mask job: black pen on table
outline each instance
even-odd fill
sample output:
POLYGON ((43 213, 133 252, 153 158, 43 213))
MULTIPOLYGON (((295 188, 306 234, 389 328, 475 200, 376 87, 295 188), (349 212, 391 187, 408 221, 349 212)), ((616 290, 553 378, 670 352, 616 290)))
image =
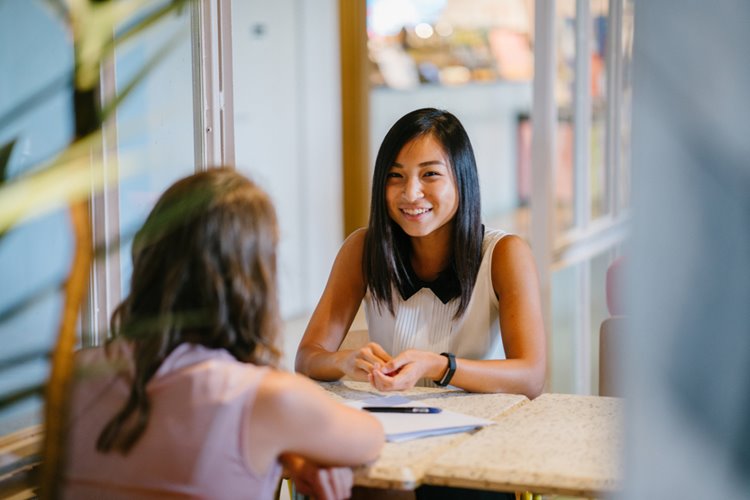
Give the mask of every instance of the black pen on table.
POLYGON ((440 413, 442 410, 436 407, 423 407, 419 406, 415 407, 393 406, 365 406, 361 409, 371 412, 380 413, 397 413, 420 414, 429 414, 440 413))

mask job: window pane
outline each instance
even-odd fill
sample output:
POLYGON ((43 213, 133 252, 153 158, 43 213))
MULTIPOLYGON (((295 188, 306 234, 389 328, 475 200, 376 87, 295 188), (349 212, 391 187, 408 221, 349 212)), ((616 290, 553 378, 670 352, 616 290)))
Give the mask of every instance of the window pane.
POLYGON ((579 361, 579 357, 576 351, 576 330, 578 323, 577 316, 581 299, 581 290, 577 277, 577 271, 575 265, 558 271, 552 274, 551 288, 552 292, 551 302, 552 310, 552 333, 548 351, 550 372, 548 376, 550 383, 549 391, 560 393, 576 393, 576 365, 579 361))
POLYGON ((618 181, 616 187, 618 210, 622 211, 630 206, 630 189, 631 183, 630 174, 631 170, 630 153, 631 138, 632 81, 633 36, 634 32, 634 6, 632 0, 624 0, 623 5, 622 34, 622 65, 620 73, 621 77, 620 114, 620 161, 617 176, 618 181))
POLYGON ((550 345, 550 390, 554 392, 573 393, 588 392, 598 395, 599 351, 599 331, 601 324, 609 315, 606 302, 606 272, 615 254, 615 250, 608 250, 587 260, 557 271, 552 276, 552 312, 553 332, 550 345))
POLYGON ((594 219, 608 213, 609 202, 607 189, 608 177, 612 171, 606 166, 606 130, 607 108, 607 63, 606 52, 608 4, 608 0, 591 0, 590 11, 592 24, 590 45, 591 97, 592 114, 591 118, 590 157, 590 168, 591 218, 594 219))
MULTIPOLYGON (((61 209, 16 226, 0 238, 0 336, 1 342, 0 354, 0 435, 37 422, 41 418, 42 398, 33 394, 46 380, 48 369, 46 354, 52 349, 59 323, 62 300, 60 286, 66 277, 72 257, 72 239, 67 210, 61 209)), ((17 140, 8 165, 8 177, 12 178, 52 158, 66 147, 73 134, 72 99, 68 76, 73 65, 72 47, 65 24, 40 2, 19 1, 11 2, 0 2, 0 63, 0 147, 13 139, 17 140)))
POLYGON ((574 136, 573 113, 575 86, 576 28, 576 7, 575 0, 561 0, 556 3, 557 13, 556 29, 557 63, 557 73, 555 77, 555 96, 557 104, 558 124, 556 141, 558 153, 555 166, 554 204, 555 214, 555 232, 559 233, 572 228, 575 222, 574 213, 575 180, 574 173, 574 136))
POLYGON ((125 240, 120 253, 122 294, 127 294, 132 266, 130 258, 130 237, 139 228, 158 197, 173 181, 194 172, 193 83, 189 8, 183 14, 170 16, 151 29, 143 33, 116 53, 115 68, 117 92, 122 91, 141 68, 169 41, 177 36, 177 45, 139 84, 118 109, 116 121, 117 147, 116 155, 120 173, 119 193, 119 226, 121 234, 125 240))

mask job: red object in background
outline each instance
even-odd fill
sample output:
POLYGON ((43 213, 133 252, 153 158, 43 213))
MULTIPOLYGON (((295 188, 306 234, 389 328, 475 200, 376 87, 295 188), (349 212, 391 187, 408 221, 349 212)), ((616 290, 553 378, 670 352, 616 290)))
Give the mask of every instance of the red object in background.
MULTIPOLYGON (((558 120, 557 141, 557 153, 554 191, 556 204, 560 206, 571 206, 573 201, 573 124, 569 119, 558 120)), ((531 174, 532 124, 528 115, 519 115, 517 127, 517 187, 519 206, 524 206, 531 202, 532 181, 531 174)))

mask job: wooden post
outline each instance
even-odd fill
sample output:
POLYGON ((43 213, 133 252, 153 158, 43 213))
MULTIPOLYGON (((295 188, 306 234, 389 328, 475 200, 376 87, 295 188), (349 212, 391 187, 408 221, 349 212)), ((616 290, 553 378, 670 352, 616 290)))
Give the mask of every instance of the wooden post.
POLYGON ((369 97, 366 21, 366 4, 364 0, 339 0, 339 14, 341 65, 342 125, 343 210, 344 236, 367 224, 369 211, 369 97))

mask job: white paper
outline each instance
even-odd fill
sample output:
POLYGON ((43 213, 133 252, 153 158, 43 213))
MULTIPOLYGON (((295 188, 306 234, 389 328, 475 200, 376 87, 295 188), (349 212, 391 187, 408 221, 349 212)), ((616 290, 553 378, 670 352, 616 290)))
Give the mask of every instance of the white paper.
MULTIPOLYGON (((401 442, 431 436, 471 431, 496 422, 490 420, 442 409, 441 413, 422 414, 400 413, 370 413, 380 421, 383 426, 387 442, 401 442)), ((412 401, 400 396, 393 396, 384 398, 374 398, 363 401, 348 401, 349 405, 360 409, 364 406, 429 406, 422 403, 412 401)))

